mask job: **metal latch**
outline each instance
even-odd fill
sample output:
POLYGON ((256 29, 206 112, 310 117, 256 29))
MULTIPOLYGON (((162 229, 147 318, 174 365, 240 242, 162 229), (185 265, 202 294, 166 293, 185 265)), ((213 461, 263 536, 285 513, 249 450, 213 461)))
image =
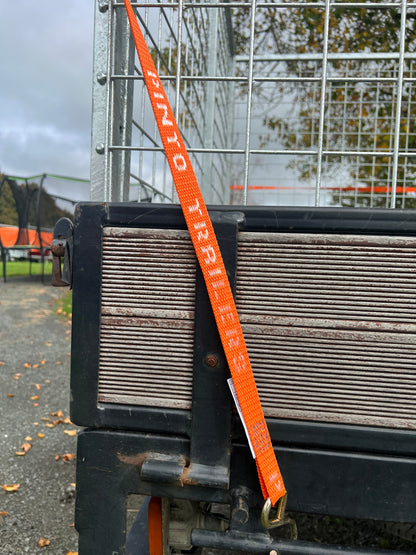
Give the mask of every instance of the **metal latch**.
POLYGON ((71 286, 72 282, 72 267, 73 245, 73 222, 68 218, 64 217, 64 218, 59 219, 54 228, 54 238, 52 242, 51 249, 53 255, 52 278, 52 286, 71 286), (61 260, 63 257, 63 268, 61 265, 61 260))

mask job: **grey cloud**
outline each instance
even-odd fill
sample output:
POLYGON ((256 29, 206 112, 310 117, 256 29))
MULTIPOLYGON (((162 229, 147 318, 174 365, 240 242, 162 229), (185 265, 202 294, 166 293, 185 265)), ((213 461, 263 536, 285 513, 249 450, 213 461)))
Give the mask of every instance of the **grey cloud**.
MULTIPOLYGON (((38 2, 20 0, 16 2, 3 3, 0 9, 0 19, 2 26, 0 37, 1 66, 0 107, 0 170, 24 176, 42 173, 55 173, 89 178, 89 164, 91 113, 91 94, 93 39, 93 2, 86 0, 72 0, 68 3, 46 0, 38 2)), ((74 189, 73 194, 82 194, 74 189)))

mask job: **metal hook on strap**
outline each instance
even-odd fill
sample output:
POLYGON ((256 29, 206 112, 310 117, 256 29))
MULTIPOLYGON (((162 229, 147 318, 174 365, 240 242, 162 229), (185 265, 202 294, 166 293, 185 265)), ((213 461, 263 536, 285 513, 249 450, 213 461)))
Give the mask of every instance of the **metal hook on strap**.
POLYGON ((287 500, 287 494, 285 494, 278 502, 276 510, 276 514, 274 518, 270 519, 270 513, 272 508, 272 504, 270 498, 267 499, 263 507, 261 514, 261 521, 264 528, 269 529, 274 528, 283 524, 285 519, 285 512, 287 500))
POLYGON ((267 499, 263 507, 261 514, 261 520, 263 527, 267 529, 271 529, 285 525, 289 525, 291 530, 291 539, 297 539, 297 529, 296 522, 291 518, 285 515, 286 506, 287 502, 287 494, 285 494, 278 502, 276 509, 276 513, 272 518, 270 515, 272 508, 272 504, 270 498, 267 499))

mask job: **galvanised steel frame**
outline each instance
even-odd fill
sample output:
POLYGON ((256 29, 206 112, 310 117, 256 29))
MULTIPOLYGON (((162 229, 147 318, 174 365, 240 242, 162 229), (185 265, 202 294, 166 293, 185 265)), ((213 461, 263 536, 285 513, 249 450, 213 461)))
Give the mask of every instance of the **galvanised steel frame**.
MULTIPOLYGON (((229 193, 228 164, 225 154, 231 143, 233 112, 226 100, 232 97, 233 84, 223 79, 234 73, 233 64, 230 10, 210 10, 211 5, 192 6, 184 3, 161 2, 142 4, 137 13, 172 105, 204 192, 210 202, 223 203, 229 193)), ((122 2, 99 2, 96 13, 92 151, 92 199, 128 200, 130 190, 134 199, 154 198, 161 202, 174 200, 173 185, 163 152, 140 70, 135 64, 133 46, 127 25, 122 2)))
MULTIPOLYGON (((175 112, 207 203, 224 204, 231 203, 318 206, 333 205, 399 207, 410 207, 415 191, 412 186, 416 170, 412 115, 416 111, 414 95, 416 44, 412 37, 412 24, 416 11, 416 2, 394 0, 381 2, 299 1, 186 1, 150 1, 133 3, 175 112), (395 21, 397 39, 372 51, 371 45, 356 52, 348 45, 334 48, 334 13, 342 26, 350 14, 358 11, 365 16, 371 14, 382 28, 384 20, 395 21), (283 21, 294 21, 307 11, 313 11, 319 20, 314 30, 318 38, 312 46, 300 36, 289 39, 281 23, 265 33, 265 13, 273 13, 283 21), (245 44, 235 44, 236 22, 242 13, 245 23, 245 44), (278 121, 278 126, 270 131, 270 120, 278 121)), ((140 72, 121 0, 98 0, 96 5, 91 176, 91 200, 139 200, 175 201, 173 186, 140 72)))

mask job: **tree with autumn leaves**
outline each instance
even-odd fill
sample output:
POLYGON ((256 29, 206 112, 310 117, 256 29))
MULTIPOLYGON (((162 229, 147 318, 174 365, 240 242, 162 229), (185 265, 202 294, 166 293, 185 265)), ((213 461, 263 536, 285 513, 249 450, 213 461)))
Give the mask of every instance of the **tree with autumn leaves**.
MULTIPOLYGON (((257 9, 254 54, 283 54, 285 58, 272 67, 270 61, 264 60, 256 63, 255 74, 266 76, 272 72, 288 79, 272 83, 255 83, 254 96, 268 106, 277 108, 264 114, 263 125, 265 130, 262 139, 264 145, 276 141, 287 150, 317 151, 319 136, 319 111, 321 95, 325 93, 324 132, 323 150, 331 153, 324 155, 323 176, 328 184, 334 175, 342 173, 345 177, 344 186, 333 193, 333 203, 348 206, 358 205, 376 207, 387 206, 392 181, 394 136, 396 121, 398 67, 398 59, 391 56, 392 52, 399 53, 401 15, 400 4, 390 1, 379 7, 374 3, 365 7, 332 4, 329 15, 328 52, 328 75, 326 90, 321 91, 322 55, 324 44, 325 8, 313 6, 289 7, 273 5, 257 9), (290 114, 286 113, 275 99, 290 99, 290 114), (359 152, 359 155, 341 155, 342 152, 359 152)), ((416 152, 416 134, 411 130, 416 113, 413 79, 415 75, 411 55, 416 51, 416 11, 409 9, 406 17, 404 77, 401 101, 399 152, 416 152)), ((233 28, 236 51, 240 54, 249 54, 250 10, 241 8, 233 11, 233 28)), ((398 191, 413 184, 416 171, 413 158, 400 156, 397 173, 398 191)), ((316 173, 316 157, 304 155, 292 158, 291 166, 302 180, 312 180, 316 173)), ((416 207, 416 200, 398 195, 397 207, 416 207)))

